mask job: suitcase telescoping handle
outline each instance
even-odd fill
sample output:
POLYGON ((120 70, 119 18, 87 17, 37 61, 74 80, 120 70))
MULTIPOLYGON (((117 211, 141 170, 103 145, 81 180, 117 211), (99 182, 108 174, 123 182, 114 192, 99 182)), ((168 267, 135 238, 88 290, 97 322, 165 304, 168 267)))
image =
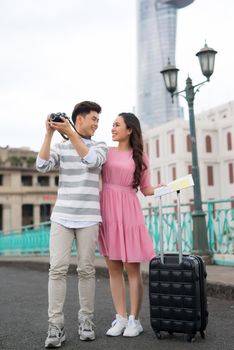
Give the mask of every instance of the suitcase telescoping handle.
MULTIPOLYGON (((178 241, 179 259, 179 263, 182 263, 182 253, 183 255, 182 248, 182 236, 181 217, 181 213, 180 194, 180 190, 177 190, 177 213, 178 233, 178 241)), ((160 256, 161 262, 163 265, 164 261, 164 257, 163 238, 163 224, 162 205, 162 196, 160 196, 159 199, 159 219, 160 243, 160 256)))
POLYGON ((166 185, 168 186, 163 186, 155 189, 154 194, 155 198, 159 198, 159 219, 160 241, 160 246, 161 262, 164 263, 163 239, 163 228, 162 205, 162 196, 174 192, 178 193, 177 194, 177 212, 178 234, 178 241, 179 259, 179 263, 183 262, 182 261, 182 238, 181 217, 181 213, 180 194, 180 190, 188 188, 194 186, 194 184, 193 179, 191 174, 185 176, 171 182, 166 185))

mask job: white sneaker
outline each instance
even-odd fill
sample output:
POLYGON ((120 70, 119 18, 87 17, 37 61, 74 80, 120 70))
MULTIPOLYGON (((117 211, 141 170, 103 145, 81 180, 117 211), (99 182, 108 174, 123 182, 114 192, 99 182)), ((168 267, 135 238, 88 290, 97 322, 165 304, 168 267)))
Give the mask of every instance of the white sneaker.
POLYGON ((141 324, 139 319, 137 320, 136 321, 133 315, 130 315, 129 318, 127 326, 123 334, 123 336, 129 337, 133 337, 137 336, 141 333, 143 332, 143 328, 141 324))
POLYGON ((125 318, 118 314, 116 314, 116 318, 112 323, 112 325, 110 329, 106 332, 106 335, 111 336, 117 336, 121 335, 124 331, 128 323, 128 322, 127 318, 125 318))

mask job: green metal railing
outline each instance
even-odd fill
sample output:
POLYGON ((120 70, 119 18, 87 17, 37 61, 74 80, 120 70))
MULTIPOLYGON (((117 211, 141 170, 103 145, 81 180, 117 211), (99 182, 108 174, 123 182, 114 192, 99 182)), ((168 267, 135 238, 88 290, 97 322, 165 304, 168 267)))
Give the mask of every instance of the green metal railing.
MULTIPOLYGON (((50 221, 35 225, 30 225, 24 226, 19 229, 12 232, 5 233, 0 233, 0 255, 9 256, 21 255, 28 256, 45 256, 49 255, 50 226, 50 221)), ((71 252, 71 255, 76 255, 76 243, 74 239, 71 252)), ((96 254, 99 256, 98 245, 96 249, 96 254)))
POLYGON ((207 222, 208 232, 209 246, 210 250, 214 258, 215 263, 222 265, 227 265, 234 266, 234 200, 221 200, 219 201, 209 201, 207 204, 207 222))
POLYGON ((24 226, 18 230, 12 232, 6 233, 2 233, 0 236, 0 255, 39 255, 43 256, 49 254, 49 242, 50 222, 46 222, 36 225, 32 225, 24 226))
MULTIPOLYGON (((177 247, 178 239, 178 235, 177 214, 175 205, 168 205, 163 207, 162 223, 163 231, 163 244, 165 252, 173 252, 178 251, 177 247)), ((159 228, 159 216, 158 207, 152 207, 148 208, 144 208, 143 210, 145 222, 153 242, 156 253, 160 253, 159 228)), ((181 223, 183 234, 183 238, 182 243, 183 251, 189 253, 192 249, 192 216, 191 212, 187 211, 182 211, 181 218, 181 223)), ((188 208, 188 205, 182 205, 182 208, 188 208)))
MULTIPOLYGON (((216 201, 214 200, 202 203, 205 209, 207 224, 207 229, 209 248, 213 257, 214 263, 234 266, 234 199, 232 200, 222 200, 216 201)), ((176 216, 176 208, 175 204, 170 206, 164 206, 163 215, 163 239, 164 251, 169 252, 177 251, 178 231, 176 216)), ((192 215, 188 205, 182 205, 181 221, 182 229, 182 237, 183 251, 188 253, 192 251, 193 243, 192 226, 193 228, 192 215)), ((143 208, 145 223, 148 228, 151 237, 153 241, 156 252, 159 253, 160 249, 159 244, 159 215, 157 207, 143 208)))
MULTIPOLYGON (((234 265, 234 199, 232 200, 209 201, 204 203, 204 206, 206 214, 209 248, 213 257, 214 263, 222 265, 234 265)), ((36 225, 25 226, 12 232, 6 233, 0 233, 0 255, 10 256, 15 255, 40 255, 44 256, 49 254, 49 241, 50 221, 36 225)), ((163 212, 164 252, 173 252, 177 251, 178 233, 176 205, 164 206, 163 212)), ((182 205, 181 221, 182 229, 182 237, 183 251, 189 253, 192 251, 193 242, 192 229, 193 225, 192 216, 189 205, 182 205)), ((156 253, 160 252, 159 241, 159 218, 158 207, 143 208, 145 222, 153 242, 156 253)), ((76 255, 76 246, 74 241, 72 249, 72 255, 76 255)), ((96 253, 98 255, 98 247, 96 253)))

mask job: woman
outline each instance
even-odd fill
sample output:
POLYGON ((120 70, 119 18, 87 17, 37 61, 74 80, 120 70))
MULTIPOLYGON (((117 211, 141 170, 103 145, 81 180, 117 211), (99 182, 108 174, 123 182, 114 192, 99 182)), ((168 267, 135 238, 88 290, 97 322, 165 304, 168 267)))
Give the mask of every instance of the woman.
POLYGON ((154 188, 150 184, 150 179, 147 156, 143 152, 143 145, 141 128, 139 121, 135 115, 131 113, 121 113, 114 122, 112 130, 112 140, 118 142, 118 146, 109 149, 106 162, 102 169, 103 186, 101 194, 101 210, 103 222, 100 228, 99 237, 99 246, 101 255, 105 256, 106 262, 109 270, 110 280, 110 285, 113 301, 116 312, 116 318, 107 332, 107 336, 118 336, 120 335, 132 337, 139 335, 143 330, 139 319, 139 315, 142 299, 143 288, 140 270, 140 262, 151 260, 155 255, 151 240, 144 223, 144 219, 141 207, 136 193, 139 187, 142 193, 146 196, 154 194, 154 188), (130 315, 127 320, 125 290, 124 267, 128 275, 130 295, 130 315))

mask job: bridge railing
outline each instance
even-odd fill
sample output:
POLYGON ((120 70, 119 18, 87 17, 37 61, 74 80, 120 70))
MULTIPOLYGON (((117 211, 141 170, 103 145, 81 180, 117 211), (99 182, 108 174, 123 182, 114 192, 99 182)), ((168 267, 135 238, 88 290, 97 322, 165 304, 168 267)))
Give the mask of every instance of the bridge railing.
MULTIPOLYGON (((50 221, 37 224, 20 227, 18 230, 11 231, 4 233, 0 233, 0 255, 11 256, 19 255, 32 256, 45 256, 49 255, 50 226, 50 221)), ((76 255, 76 243, 74 240, 72 247, 71 255, 76 255)), ((97 256, 99 253, 98 248, 97 246, 96 252, 97 256)))
MULTIPOLYGON (((225 265, 230 265, 234 266, 234 199, 230 199, 228 200, 218 200, 220 201, 211 200, 203 203, 203 207, 206 214, 207 230, 209 250, 211 251, 214 263, 225 265)), ((173 252, 178 251, 177 246, 178 238, 177 213, 177 209, 176 205, 163 206, 163 213, 162 217, 163 223, 163 244, 165 252, 173 252)), ((192 251, 193 243, 193 237, 192 232, 193 224, 192 213, 189 205, 183 204, 181 210, 182 239, 183 251, 188 253, 192 251)), ((159 211, 157 206, 143 209, 146 227, 147 226, 155 248, 156 252, 160 253, 159 238, 159 211)))
POLYGON ((50 222, 45 222, 35 225, 30 225, 24 226, 18 229, 11 232, 3 233, 0 234, 0 255, 40 255, 44 256, 49 254, 49 242, 50 222))
POLYGON ((217 264, 226 265, 230 265, 234 266, 234 199, 232 200, 223 200, 215 201, 215 200, 207 202, 207 225, 208 231, 209 247, 214 259, 217 264))
MULTIPOLYGON (((178 251, 178 234, 177 213, 177 209, 175 205, 167 205, 163 207, 162 223, 163 231, 163 242, 164 252, 174 252, 178 251)), ((158 207, 150 207, 148 208, 143 208, 145 223, 148 229, 150 235, 153 242, 156 253, 160 253, 159 228, 159 212, 158 207)), ((181 221, 182 231, 182 242, 183 252, 191 253, 193 243, 192 232, 192 215, 190 211, 188 211, 188 205, 182 205, 181 221)))
MULTIPOLYGON (((206 213, 208 241, 209 247, 215 263, 223 265, 234 265, 234 200, 229 200, 209 201, 204 203, 203 208, 206 213)), ((49 240, 50 222, 45 222, 40 224, 21 227, 17 230, 7 233, 0 233, 0 255, 49 255, 49 240)), ((164 252, 173 252, 177 251, 178 233, 176 205, 164 206, 163 212, 164 252)), ((182 227, 182 237, 183 251, 189 253, 192 251, 193 243, 192 226, 193 227, 192 215, 189 205, 182 205, 181 221, 182 227)), ((153 242, 156 253, 160 252, 159 241, 159 214, 158 207, 143 208, 145 222, 153 242)), ((76 254, 75 241, 72 248, 72 255, 76 254)), ((99 254, 97 247, 96 254, 99 254)))

